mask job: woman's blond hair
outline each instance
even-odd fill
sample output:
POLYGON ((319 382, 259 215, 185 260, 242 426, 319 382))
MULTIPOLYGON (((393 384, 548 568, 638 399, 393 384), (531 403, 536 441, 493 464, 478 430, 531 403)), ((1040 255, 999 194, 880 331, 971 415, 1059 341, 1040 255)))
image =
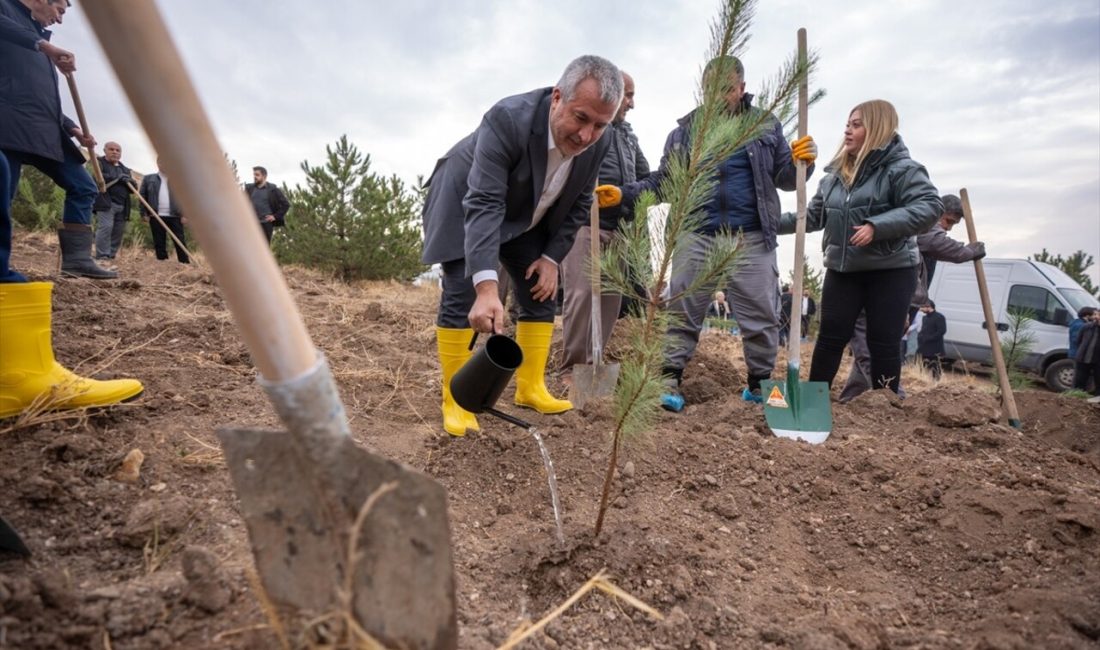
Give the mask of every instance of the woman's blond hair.
POLYGON ((859 111, 866 131, 866 137, 860 150, 854 154, 847 154, 843 142, 831 163, 836 173, 844 182, 847 187, 852 185, 868 155, 875 150, 882 148, 892 140, 898 129, 898 115, 893 105, 886 100, 871 100, 862 103, 853 108, 849 115, 849 119, 852 113, 859 111))

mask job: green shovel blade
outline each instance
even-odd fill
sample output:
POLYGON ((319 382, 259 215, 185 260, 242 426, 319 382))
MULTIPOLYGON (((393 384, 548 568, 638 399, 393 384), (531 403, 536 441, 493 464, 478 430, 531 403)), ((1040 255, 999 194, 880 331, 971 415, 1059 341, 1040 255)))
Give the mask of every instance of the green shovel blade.
POLYGON ((761 381, 761 392, 764 399, 764 410, 767 423, 777 437, 798 439, 814 444, 819 444, 825 441, 831 432, 832 422, 830 395, 828 384, 824 382, 799 382, 798 368, 789 366, 786 381, 761 381))

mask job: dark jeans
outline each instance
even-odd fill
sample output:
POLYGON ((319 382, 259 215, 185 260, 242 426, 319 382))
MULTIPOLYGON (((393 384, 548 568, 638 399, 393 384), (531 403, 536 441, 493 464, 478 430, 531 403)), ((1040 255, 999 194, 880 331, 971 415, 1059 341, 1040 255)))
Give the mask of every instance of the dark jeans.
POLYGON ((893 392, 898 392, 901 366, 901 357, 898 342, 903 332, 908 305, 917 283, 917 268, 911 268, 845 273, 827 270, 825 275, 820 309, 820 330, 813 353, 809 381, 823 381, 831 384, 838 370, 845 348, 852 336, 861 310, 865 311, 867 322, 867 341, 871 359, 872 388, 889 387, 893 392))
POLYGON ((1074 388, 1083 391, 1087 391, 1090 378, 1093 380, 1093 395, 1100 395, 1100 364, 1075 362, 1074 388))
POLYGON ((93 204, 98 192, 96 185, 84 166, 85 162, 79 154, 68 147, 63 147, 65 159, 61 162, 30 154, 5 150, 3 154, 7 157, 9 166, 11 193, 13 197, 21 174, 21 166, 25 164, 33 165, 66 192, 62 216, 62 222, 87 225, 91 225, 93 204))
POLYGON ((270 245, 275 227, 274 222, 265 222, 261 221, 260 224, 266 239, 269 245, 270 245))
MULTIPOLYGON (((167 242, 169 238, 165 229, 156 218, 150 218, 150 226, 154 242, 155 253, 158 260, 168 260, 167 242)), ((185 232, 184 227, 179 217, 160 217, 180 242, 186 245, 185 232)), ((189 258, 185 250, 177 243, 173 242, 179 263, 189 263, 189 258)))
MULTIPOLYGON (((501 264, 511 278, 518 311, 518 321, 553 323, 556 310, 556 301, 552 298, 539 303, 531 296, 531 289, 539 278, 533 275, 529 280, 524 278, 527 268, 542 255, 547 237, 543 228, 538 227, 500 246, 499 257, 501 264)), ((442 263, 442 281, 443 289, 437 319, 437 325, 446 328, 470 328, 468 314, 476 299, 476 294, 471 277, 467 277, 465 259, 442 263)))
POLYGON ((26 164, 35 166, 66 192, 62 217, 63 223, 91 225, 92 206, 98 191, 93 180, 84 167, 84 159, 70 147, 63 147, 65 159, 60 162, 32 154, 6 150, 0 151, 0 200, 0 282, 25 281, 24 277, 9 268, 12 228, 11 204, 17 190, 22 166, 26 164))
POLYGON ((10 169, 6 156, 0 151, 0 282, 25 282, 26 278, 19 273, 9 268, 12 240, 12 226, 11 207, 14 189, 10 181, 10 169))

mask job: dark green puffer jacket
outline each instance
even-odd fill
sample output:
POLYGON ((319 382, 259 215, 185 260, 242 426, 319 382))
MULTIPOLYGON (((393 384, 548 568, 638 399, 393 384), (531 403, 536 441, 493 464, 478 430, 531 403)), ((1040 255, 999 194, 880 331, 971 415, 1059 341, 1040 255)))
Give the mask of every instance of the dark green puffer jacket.
MULTIPOLYGON (((840 273, 915 267, 919 264, 920 256, 915 236, 929 230, 941 216, 942 205, 937 188, 932 184, 925 168, 911 158, 900 136, 896 135, 885 147, 873 151, 865 161, 852 187, 848 189, 830 166, 807 210, 807 232, 824 230, 822 246, 826 268, 840 273), (865 247, 856 247, 849 243, 854 227, 870 222, 875 228, 873 241, 865 247)), ((782 235, 795 232, 796 213, 783 213, 779 230, 782 235)))

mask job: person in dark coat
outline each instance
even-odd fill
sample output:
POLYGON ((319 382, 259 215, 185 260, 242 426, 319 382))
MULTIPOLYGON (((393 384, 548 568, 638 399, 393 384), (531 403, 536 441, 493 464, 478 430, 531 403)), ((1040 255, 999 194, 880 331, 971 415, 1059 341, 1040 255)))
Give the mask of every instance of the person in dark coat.
POLYGON ((544 382, 554 324, 559 266, 572 246, 579 226, 588 220, 598 170, 611 142, 604 134, 617 113, 623 94, 622 72, 608 60, 590 54, 571 61, 556 85, 502 99, 490 108, 475 131, 455 144, 438 162, 428 181, 424 210, 424 264, 442 263, 443 280, 436 334, 442 376, 444 429, 456 437, 480 428, 474 415, 458 406, 450 392, 449 380, 470 355, 468 346, 473 332, 503 332, 504 310, 498 291, 498 268, 502 262, 512 279, 519 310, 515 339, 524 354, 516 375, 515 404, 549 414, 571 410, 572 403, 551 396, 544 382))
MULTIPOLYGON (((809 380, 832 383, 861 312, 865 312, 873 388, 887 387, 897 393, 900 385, 901 356, 899 346, 911 298, 917 286, 920 257, 915 235, 929 230, 942 213, 942 202, 923 165, 913 160, 897 131, 898 117, 895 108, 883 99, 861 103, 850 112, 842 143, 806 212, 807 232, 823 230, 822 244, 826 271, 821 295, 820 326, 811 364, 809 380)), ((797 215, 787 212, 782 219, 780 233, 794 233, 797 215)))
POLYGON ((1091 320, 1093 313, 1097 311, 1095 308, 1087 306, 1079 309, 1077 316, 1068 326, 1068 348, 1067 357, 1073 360, 1076 356, 1078 341, 1081 331, 1087 323, 1091 320))
POLYGON ((789 285, 784 285, 781 291, 780 304, 779 343, 780 347, 786 346, 789 340, 793 302, 793 297, 791 293, 791 289, 789 285))
POLYGON ((1100 311, 1093 311, 1078 334, 1075 361, 1075 369, 1074 388, 1083 391, 1087 390, 1091 378, 1093 385, 1092 395, 1100 397, 1100 311))
POLYGON ((248 196, 256 214, 269 246, 275 229, 285 226, 285 218, 290 208, 290 204, 285 195, 277 185, 267 182, 268 173, 266 168, 261 166, 253 167, 254 183, 245 185, 245 191, 248 196))
POLYGON ((140 194, 144 201, 157 212, 153 215, 142 205, 142 220, 149 224, 154 242, 155 258, 162 261, 168 259, 167 241, 169 237, 168 232, 171 231, 178 262, 185 264, 191 263, 186 248, 185 219, 181 209, 172 192, 169 180, 161 165, 158 157, 158 172, 146 175, 142 180, 140 194))
POLYGON ((130 169, 121 162, 122 150, 117 142, 107 142, 104 146, 104 155, 97 160, 104 178, 106 192, 97 197, 95 215, 97 221, 95 245, 97 260, 114 259, 120 249, 131 210, 131 187, 134 182, 130 169))
MULTIPOLYGON (((49 43, 51 32, 46 27, 60 23, 68 5, 67 0, 0 0, 0 159, 0 258, 0 282, 13 273, 9 268, 11 248, 11 205, 24 164, 36 167, 65 191, 62 226, 58 233, 62 259, 61 274, 96 279, 116 278, 118 273, 99 267, 92 258, 93 234, 91 223, 93 203, 98 193, 95 183, 84 167, 85 158, 73 139, 88 147, 94 146, 95 139, 62 113, 57 70, 67 73, 75 71, 74 54, 49 43)), ((17 281, 23 276, 16 273, 9 277, 17 281)))
POLYGON ((924 314, 918 335, 918 353, 922 357, 925 368, 931 371, 934 379, 938 382, 942 373, 942 360, 946 353, 944 339, 947 329, 945 316, 935 310, 935 302, 930 300, 919 309, 924 314))
POLYGON ((801 322, 801 333, 804 338, 808 337, 809 330, 811 321, 817 312, 817 304, 807 288, 803 292, 801 322))
MULTIPOLYGON (((562 311, 562 352, 560 356, 560 365, 563 381, 571 385, 573 366, 593 363, 592 354, 591 237, 598 236, 601 251, 606 251, 624 222, 634 221, 634 212, 620 205, 599 209, 599 231, 594 236, 588 224, 579 228, 572 248, 561 264, 563 292, 562 311)), ((627 112, 634 108, 635 87, 633 77, 623 72, 624 97, 617 114, 607 130, 610 147, 600 166, 598 176, 599 182, 619 185, 636 181, 649 175, 649 164, 629 123, 625 119, 627 112)), ((620 293, 602 292, 599 298, 601 321, 601 349, 606 351, 625 298, 620 293)))

